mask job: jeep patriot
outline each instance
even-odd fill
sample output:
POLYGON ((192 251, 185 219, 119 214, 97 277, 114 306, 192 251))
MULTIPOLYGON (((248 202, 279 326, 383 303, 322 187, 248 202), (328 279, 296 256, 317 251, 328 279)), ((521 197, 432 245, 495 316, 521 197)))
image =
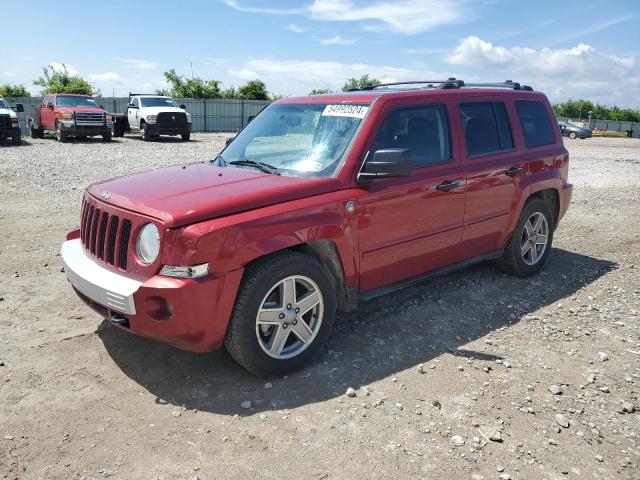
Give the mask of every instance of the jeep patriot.
POLYGON ((368 87, 352 92, 278 100, 263 110, 213 160, 165 168, 95 183, 84 192, 79 228, 69 232, 61 250, 66 276, 81 299, 119 328, 195 352, 207 352, 224 346, 235 360, 255 374, 280 374, 303 366, 319 350, 330 334, 337 311, 353 311, 361 301, 479 261, 495 260, 504 271, 519 277, 531 276, 541 269, 551 253, 553 234, 570 203, 572 185, 568 183, 568 155, 546 96, 518 83, 470 84, 451 78, 441 82, 409 82, 368 87))

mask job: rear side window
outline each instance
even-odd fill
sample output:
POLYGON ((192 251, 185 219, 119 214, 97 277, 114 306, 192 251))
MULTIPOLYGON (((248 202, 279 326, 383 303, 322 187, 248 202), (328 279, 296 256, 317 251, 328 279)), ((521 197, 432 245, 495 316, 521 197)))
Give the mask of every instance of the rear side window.
POLYGON ((468 156, 475 156, 506 151, 513 149, 512 133, 504 103, 500 102, 475 102, 460 104, 459 108, 464 130, 468 156))
POLYGON ((413 166, 417 168, 449 162, 451 157, 449 126, 446 108, 444 105, 430 105, 428 106, 399 109, 389 114, 385 119, 376 137, 372 150, 401 148, 411 150, 413 166))
POLYGON ((555 143, 555 133, 544 104, 539 101, 527 101, 519 100, 515 102, 523 132, 525 139, 525 145, 529 148, 555 143))

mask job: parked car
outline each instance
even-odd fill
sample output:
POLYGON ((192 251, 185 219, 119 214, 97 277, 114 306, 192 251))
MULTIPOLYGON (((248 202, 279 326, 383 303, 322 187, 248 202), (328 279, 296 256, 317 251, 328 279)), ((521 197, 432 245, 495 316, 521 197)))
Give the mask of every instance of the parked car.
POLYGON ((95 99, 87 95, 64 94, 51 94, 43 97, 41 103, 32 114, 28 120, 28 124, 32 138, 43 138, 45 132, 55 133, 58 142, 64 142, 71 137, 83 138, 95 136, 101 136, 105 142, 111 141, 112 135, 112 116, 96 103, 95 99))
POLYGON ((593 133, 591 129, 581 127, 577 125, 567 122, 559 121, 558 124, 563 136, 567 136, 572 139, 578 138, 583 139, 592 137, 593 133))
POLYGON ((21 133, 19 125, 19 121, 16 112, 14 112, 4 98, 0 94, 0 140, 11 138, 12 145, 19 145, 21 142, 21 133))
POLYGON ((162 135, 180 135, 183 141, 189 141, 192 127, 191 115, 186 112, 184 105, 178 106, 172 98, 162 96, 130 93, 128 106, 126 114, 116 116, 114 127, 114 135, 121 138, 125 132, 139 132, 142 139, 147 141, 162 135))
POLYGON ((422 87, 389 84, 346 93, 285 99, 274 102, 254 118, 214 160, 171 167, 95 183, 84 192, 79 227, 69 232, 60 252, 68 278, 79 297, 120 329, 199 353, 220 348, 223 344, 238 363, 257 374, 281 374, 305 365, 329 337, 337 311, 355 311, 358 303, 446 272, 486 260, 495 260, 504 271, 523 278, 536 274, 549 258, 554 232, 569 205, 573 187, 568 181, 568 156, 546 95, 512 82, 480 87, 454 79, 422 87))

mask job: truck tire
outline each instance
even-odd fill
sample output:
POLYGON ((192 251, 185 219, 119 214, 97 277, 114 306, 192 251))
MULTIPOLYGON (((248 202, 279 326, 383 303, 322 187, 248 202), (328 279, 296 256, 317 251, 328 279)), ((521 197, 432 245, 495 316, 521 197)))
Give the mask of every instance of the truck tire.
POLYGON ((62 131, 62 126, 60 122, 56 121, 55 127, 56 129, 56 135, 57 141, 62 143, 67 141, 67 137, 66 132, 62 131))
POLYGON ((554 216, 548 204, 540 198, 533 198, 525 203, 516 227, 501 257, 498 261, 498 266, 506 273, 519 277, 529 277, 537 273, 546 262, 552 247, 554 227, 554 216))
POLYGON ((19 132, 18 134, 12 137, 12 145, 16 146, 21 144, 21 135, 19 132))
POLYGON ((120 122, 116 121, 113 126, 113 136, 116 137, 123 137, 125 132, 125 130, 124 125, 120 122))
POLYGON ((140 124, 140 137, 141 137, 143 141, 147 141, 151 140, 152 137, 147 128, 147 126, 145 122, 141 121, 140 124))
POLYGON ((111 142, 112 138, 112 134, 110 130, 109 132, 103 134, 102 137, 103 141, 106 142, 111 142))
POLYGON ((335 291, 329 275, 323 265, 311 256, 296 252, 290 252, 268 257, 249 266, 244 274, 225 339, 226 349, 234 360, 250 371, 258 375, 278 375, 298 369, 308 363, 318 352, 331 333, 336 313, 335 291))
POLYGON ((186 134, 182 134, 181 137, 182 141, 189 141, 190 139, 190 134, 188 133, 186 134))

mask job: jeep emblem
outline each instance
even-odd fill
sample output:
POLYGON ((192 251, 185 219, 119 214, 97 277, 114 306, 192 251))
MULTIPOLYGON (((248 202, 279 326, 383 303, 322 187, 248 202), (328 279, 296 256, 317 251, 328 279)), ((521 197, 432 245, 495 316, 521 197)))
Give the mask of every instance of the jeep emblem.
POLYGON ((110 199, 112 197, 112 193, 108 191, 105 191, 101 193, 100 196, 101 199, 106 200, 110 199))

